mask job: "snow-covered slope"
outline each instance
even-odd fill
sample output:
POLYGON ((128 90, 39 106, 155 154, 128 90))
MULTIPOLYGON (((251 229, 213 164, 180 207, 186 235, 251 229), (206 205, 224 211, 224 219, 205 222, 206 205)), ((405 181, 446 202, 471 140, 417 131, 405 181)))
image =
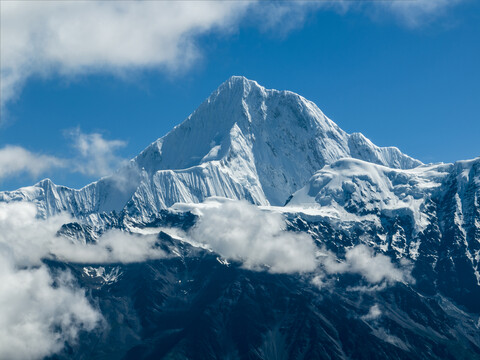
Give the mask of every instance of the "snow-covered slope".
POLYGON ((450 164, 423 165, 413 169, 394 169, 360 160, 348 158, 340 160, 323 168, 312 176, 306 186, 294 193, 286 207, 305 207, 322 209, 322 211, 335 210, 330 213, 339 213, 344 212, 360 216, 377 215, 384 213, 392 214, 396 212, 410 215, 419 229, 423 227, 428 223, 427 218, 422 212, 425 202, 430 199, 435 192, 440 190, 442 184, 452 171, 454 166, 450 164))
POLYGON ((79 190, 54 185, 50 180, 42 181, 34 186, 0 194, 0 200, 7 201, 22 199, 36 202, 46 216, 65 210, 79 217, 96 213, 126 210, 133 217, 150 217, 177 202, 200 202, 210 196, 220 196, 236 199, 246 199, 258 205, 283 205, 291 194, 302 187, 315 171, 342 158, 352 157, 393 168, 407 169, 419 166, 421 162, 404 155, 396 148, 378 148, 361 134, 347 134, 323 114, 315 104, 294 93, 287 91, 268 90, 247 78, 234 76, 221 85, 204 103, 182 123, 166 135, 153 143, 127 165, 110 177, 104 178, 79 190))
POLYGON ((400 213, 409 214, 414 219, 418 232, 431 222, 423 212, 428 212, 425 204, 432 199, 440 199, 443 204, 446 196, 453 197, 453 203, 448 207, 457 225, 464 225, 465 216, 470 217, 474 215, 479 211, 480 183, 480 157, 472 160, 459 161, 454 164, 441 164, 422 165, 412 169, 395 169, 352 158, 341 159, 323 168, 314 174, 303 188, 293 194, 286 205, 286 212, 290 208, 301 207, 311 209, 317 209, 330 214, 345 212, 355 215, 360 216, 400 213))
POLYGON ((150 170, 171 169, 183 169, 215 160, 221 161, 232 171, 232 175, 245 187, 259 187, 257 202, 283 205, 288 196, 303 185, 313 172, 338 159, 350 156, 397 168, 409 168, 417 166, 422 163, 402 154, 397 148, 378 148, 361 135, 348 135, 322 113, 315 104, 294 93, 286 91, 267 90, 256 83, 241 77, 232 77, 222 85, 184 122, 164 137, 158 140, 146 149, 136 160, 139 165, 150 170))
POLYGON ((425 165, 412 169, 394 169, 354 159, 343 159, 324 167, 311 178, 305 187, 296 192, 281 212, 299 214, 311 224, 323 222, 325 228, 332 227, 343 234, 338 238, 317 226, 319 241, 332 241, 332 245, 338 249, 351 246, 360 241, 398 258, 407 258, 414 262, 419 287, 431 292, 433 287, 471 309, 479 310, 480 279, 480 158, 448 164, 425 165))

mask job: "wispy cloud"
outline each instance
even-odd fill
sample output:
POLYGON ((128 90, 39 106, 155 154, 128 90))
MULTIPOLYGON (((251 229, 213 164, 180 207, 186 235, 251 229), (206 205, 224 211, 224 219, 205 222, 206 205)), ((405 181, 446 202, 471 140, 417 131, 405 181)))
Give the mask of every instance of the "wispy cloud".
POLYGON ((43 174, 54 168, 60 168, 66 166, 65 160, 52 156, 34 153, 22 147, 17 146, 8 145, 0 149, 0 181, 6 177, 13 176, 20 174, 28 174, 33 177, 43 174))
POLYGON ((118 230, 111 230, 106 232, 93 243, 79 244, 64 236, 58 236, 57 233, 61 226, 75 220, 66 215, 60 215, 42 219, 37 218, 37 209, 34 204, 27 202, 13 202, 11 203, 0 203, 0 251, 4 254, 8 254, 8 258, 16 265, 21 267, 30 266, 40 266, 43 259, 60 260, 69 263, 100 263, 104 264, 117 262, 126 263, 139 262, 151 259, 157 259, 166 257, 166 253, 157 247, 155 235, 144 235, 132 234, 118 230))
POLYGON ((251 11, 246 21, 252 22, 262 31, 277 35, 284 37, 291 31, 302 27, 307 18, 312 15, 317 11, 321 9, 333 9, 338 10, 344 8, 342 2, 320 1, 260 1, 255 7, 251 7, 251 11))
POLYGON ((84 133, 78 128, 65 131, 65 135, 71 143, 71 145, 75 151, 75 155, 70 158, 64 158, 32 152, 20 146, 7 145, 0 149, 0 181, 6 178, 25 174, 35 178, 41 175, 44 175, 56 169, 61 169, 73 173, 80 173, 84 175, 97 177, 109 175, 128 161, 117 154, 118 150, 126 146, 126 142, 121 140, 109 140, 104 138, 102 134, 98 133, 84 133))
POLYGON ((410 269, 408 260, 401 260, 401 267, 396 266, 389 257, 380 253, 376 253, 371 247, 361 244, 346 250, 345 259, 339 259, 332 253, 327 251, 319 258, 323 269, 328 274, 342 274, 347 273, 360 275, 370 283, 377 284, 384 282, 391 284, 397 282, 412 282, 414 281, 410 274, 410 269))
POLYGON ((65 132, 66 136, 72 140, 72 146, 77 150, 78 156, 71 160, 73 167, 72 171, 78 172, 85 175, 92 176, 103 176, 111 174, 123 164, 125 163, 125 159, 117 155, 117 150, 126 146, 127 142, 120 140, 107 140, 99 133, 93 133, 87 134, 82 132, 78 127, 65 132))
POLYGON ((144 235, 132 234, 117 230, 110 230, 101 236, 95 243, 91 244, 79 245, 65 239, 52 241, 49 247, 50 255, 59 260, 72 263, 99 264, 122 263, 130 263, 141 262, 153 259, 159 259, 167 257, 166 253, 157 246, 157 239, 155 235, 144 235))
POLYGON ((440 16, 445 14, 452 8, 464 0, 416 0, 412 1, 406 0, 399 0, 395 1, 377 1, 374 8, 370 3, 370 10, 374 10, 375 17, 383 16, 385 11, 389 12, 393 16, 402 23, 409 27, 414 28, 421 26, 424 24, 429 23, 440 16))
POLYGON ((369 321, 378 319, 382 314, 382 313, 378 304, 374 304, 369 310, 369 312, 361 317, 364 320, 369 321))

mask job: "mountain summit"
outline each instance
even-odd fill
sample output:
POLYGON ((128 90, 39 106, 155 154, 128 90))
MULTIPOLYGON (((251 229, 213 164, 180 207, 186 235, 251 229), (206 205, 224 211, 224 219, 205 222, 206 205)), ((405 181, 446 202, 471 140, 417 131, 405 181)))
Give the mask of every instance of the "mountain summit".
POLYGON ((421 162, 401 153, 397 148, 391 147, 384 148, 376 146, 361 134, 347 134, 331 120, 312 102, 293 92, 265 89, 256 82, 240 76, 232 76, 216 90, 183 122, 167 134, 154 142, 129 163, 114 174, 77 190, 55 185, 46 179, 32 187, 0 195, 5 200, 21 198, 34 201, 46 215, 67 211, 77 216, 84 216, 94 213, 126 210, 130 216, 149 217, 178 202, 200 202, 211 196, 220 196, 235 199, 245 199, 257 205, 284 205, 291 194, 303 187, 312 175, 326 165, 346 157, 351 157, 392 168, 407 169, 419 166, 421 162))

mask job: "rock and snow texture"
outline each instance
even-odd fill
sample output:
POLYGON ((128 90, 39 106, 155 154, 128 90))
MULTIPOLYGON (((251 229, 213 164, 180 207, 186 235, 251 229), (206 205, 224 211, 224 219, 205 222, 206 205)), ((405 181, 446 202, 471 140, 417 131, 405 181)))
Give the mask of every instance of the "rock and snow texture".
POLYGON ((397 258, 406 258, 415 262, 418 286, 429 292, 435 286, 454 300, 476 311, 480 311, 479 299, 480 295, 480 157, 475 159, 448 164, 424 165, 411 169, 395 169, 355 159, 343 159, 326 166, 312 176, 306 186, 294 193, 287 205, 280 210, 288 214, 300 214, 312 224, 322 222, 342 231, 349 235, 352 240, 347 242, 326 232, 318 241, 334 238, 334 246, 351 247, 358 241, 366 243, 397 258), (437 279, 432 286, 432 276, 437 279))
POLYGON ((424 165, 411 169, 394 169, 360 160, 348 158, 339 160, 325 167, 314 174, 305 187, 295 192, 286 207, 304 207, 322 209, 326 214, 328 210, 334 210, 330 213, 346 212, 360 216, 387 214, 397 213, 411 216, 419 231, 428 224, 428 217, 421 211, 425 209, 425 204, 440 187, 452 170, 454 165, 448 164, 424 165))
POLYGON ((284 205, 289 196, 302 187, 317 170, 342 158, 352 157, 393 168, 408 169, 420 166, 421 162, 401 153, 396 147, 381 148, 374 145, 361 134, 347 134, 323 114, 315 104, 292 92, 266 89, 255 82, 235 75, 224 83, 182 123, 166 135, 154 142, 128 164, 113 175, 99 180, 79 190, 58 186, 47 179, 31 187, 11 192, 0 193, 0 201, 26 200, 33 201, 46 216, 65 211, 83 217, 92 214, 127 211, 130 216, 140 218, 151 217, 160 210, 179 202, 200 202, 211 196, 220 196, 235 199, 245 199, 257 205, 284 205))

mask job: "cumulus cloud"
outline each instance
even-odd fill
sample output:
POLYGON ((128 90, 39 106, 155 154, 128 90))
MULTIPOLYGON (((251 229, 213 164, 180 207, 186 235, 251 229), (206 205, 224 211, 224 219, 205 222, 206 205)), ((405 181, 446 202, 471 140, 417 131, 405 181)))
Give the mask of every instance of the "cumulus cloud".
POLYGON ((213 206, 208 206, 202 209, 200 218, 190 234, 195 241, 209 245, 211 249, 225 258, 242 262, 244 268, 255 270, 261 270, 266 268, 273 273, 311 272, 317 267, 315 256, 316 248, 310 236, 306 234, 285 231, 285 222, 281 214, 261 210, 257 207, 245 201, 222 201, 213 206))
MULTIPOLYGON (((399 266, 393 263, 389 257, 380 253, 375 253, 374 249, 364 244, 358 245, 346 250, 345 259, 340 259, 333 253, 324 249, 319 251, 310 236, 304 233, 286 231, 283 215, 269 210, 263 210, 245 201, 239 201, 217 198, 209 198, 202 205, 195 207, 193 211, 199 215, 199 219, 188 235, 197 243, 204 244, 224 258, 241 262, 245 268, 253 270, 262 270, 266 268, 273 273, 315 272, 311 282, 320 288, 330 284, 330 275, 344 274, 348 273, 361 275, 367 282, 374 285, 372 291, 378 290, 396 282, 414 282, 410 274, 410 261, 402 259, 399 266)), ((178 204, 179 209, 183 208, 178 204)))
POLYGON ((90 304, 83 291, 76 286, 73 277, 67 272, 52 273, 41 260, 54 259, 72 263, 129 263, 165 257, 165 253, 157 247, 155 236, 144 236, 132 235, 115 230, 108 231, 93 244, 79 244, 56 234, 61 225, 72 220, 66 216, 56 216, 44 220, 37 218, 37 208, 31 203, 16 202, 18 203, 0 203, 0 359, 39 359, 57 352, 63 348, 66 341, 74 343, 80 331, 89 331, 101 324, 102 318, 99 312, 90 304))
POLYGON ((9 176, 13 176, 22 173, 26 173, 32 176, 37 176, 45 172, 54 168, 64 167, 67 163, 65 161, 56 157, 40 154, 33 153, 22 147, 16 146, 8 145, 0 149, 0 180, 1 180, 9 176))
POLYGON ((99 314, 89 303, 83 291, 75 287, 68 273, 52 275, 41 261, 41 257, 49 251, 43 248, 44 243, 54 238, 57 220, 41 222, 35 218, 37 212, 33 204, 0 204, 0 359, 33 359, 42 358, 62 349, 65 341, 75 341, 79 330, 92 330, 102 318, 99 314))
POLYGON ((343 261, 336 258, 334 254, 327 252, 325 256, 321 257, 320 260, 326 273, 331 274, 342 274, 344 273, 359 274, 369 282, 375 284, 380 283, 384 281, 388 283, 403 282, 414 281, 411 277, 407 260, 401 261, 402 269, 392 263, 389 257, 380 253, 376 254, 373 249, 365 245, 361 244, 347 250, 343 261))
POLYGON ((85 175, 94 176, 102 176, 109 175, 127 161, 116 154, 117 150, 126 146, 127 142, 119 140, 108 140, 103 138, 102 134, 98 133, 92 133, 88 134, 84 133, 78 128, 65 131, 68 138, 72 139, 72 145, 78 152, 78 156, 70 162, 73 164, 73 171, 81 173, 85 175))

